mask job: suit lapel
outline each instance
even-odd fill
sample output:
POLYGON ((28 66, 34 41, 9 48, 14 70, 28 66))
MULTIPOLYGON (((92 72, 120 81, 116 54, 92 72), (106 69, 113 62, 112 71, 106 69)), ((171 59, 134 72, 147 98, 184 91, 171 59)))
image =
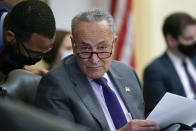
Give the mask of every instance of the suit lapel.
POLYGON ((114 83, 116 87, 116 88, 118 91, 129 113, 131 113, 132 119, 141 118, 142 118, 141 115, 141 111, 140 113, 137 109, 136 111, 135 103, 139 102, 135 100, 134 91, 133 93, 132 89, 136 89, 140 87, 136 87, 136 84, 128 85, 126 85, 126 83, 124 79, 123 78, 125 77, 121 77, 119 72, 116 70, 113 69, 115 68, 110 68, 109 72, 108 73, 110 77, 114 83))
POLYGON ((176 70, 171 61, 168 55, 167 54, 166 52, 163 56, 163 61, 165 64, 167 68, 168 66, 167 70, 168 74, 169 74, 171 75, 166 77, 171 77, 172 81, 176 83, 177 85, 178 83, 178 88, 172 89, 179 93, 179 95, 186 96, 183 86, 179 77, 176 70))
POLYGON ((191 59, 195 68, 196 71, 196 53, 195 56, 191 59))
POLYGON ((75 85, 74 88, 75 91, 81 99, 81 100, 84 104, 88 110, 92 115, 99 123, 102 127, 103 130, 109 130, 109 125, 108 127, 107 121, 100 105, 94 93, 92 88, 89 83, 89 82, 84 74, 80 71, 78 65, 77 67, 76 62, 69 66, 72 66, 72 68, 70 68, 71 76, 70 76, 75 85), (75 67, 73 70, 73 66, 75 67))

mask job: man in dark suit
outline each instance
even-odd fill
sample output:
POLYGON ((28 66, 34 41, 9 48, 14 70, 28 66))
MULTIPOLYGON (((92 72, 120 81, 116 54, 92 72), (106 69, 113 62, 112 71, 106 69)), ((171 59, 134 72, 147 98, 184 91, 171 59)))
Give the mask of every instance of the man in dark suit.
POLYGON ((34 73, 43 74, 47 72, 46 70, 42 69, 37 69, 30 66, 34 64, 40 60, 42 55, 50 50, 54 41, 55 37, 55 32, 56 28, 54 16, 52 11, 48 5, 38 0, 29 0, 27 1, 23 1, 14 6, 10 12, 10 7, 4 2, 0 2, 0 12, 1 10, 0 17, 0 74, 1 78, 6 77, 8 73, 12 70, 17 69, 25 69, 34 73))
POLYGON ((150 113, 166 92, 168 92, 187 97, 192 99, 196 98, 196 89, 195 85, 196 81, 196 61, 194 57, 196 49, 196 21, 189 15, 185 13, 174 13, 166 18, 163 27, 163 32, 167 46, 167 51, 163 55, 156 59, 149 65, 146 68, 144 72, 144 89, 145 113, 146 117, 150 113))
POLYGON ((158 130, 159 128, 155 122, 143 120, 133 120, 136 119, 144 119, 144 112, 143 98, 140 84, 137 76, 133 68, 116 61, 112 61, 113 47, 116 45, 117 37, 115 33, 113 19, 111 15, 99 9, 95 9, 81 13, 74 17, 72 21, 72 44, 74 55, 68 56, 46 75, 42 79, 38 88, 36 99, 36 105, 54 114, 59 117, 66 119, 70 121, 84 125, 91 128, 95 131, 124 130, 128 130, 132 131, 137 130, 158 130), (102 83, 97 82, 103 80, 102 83))

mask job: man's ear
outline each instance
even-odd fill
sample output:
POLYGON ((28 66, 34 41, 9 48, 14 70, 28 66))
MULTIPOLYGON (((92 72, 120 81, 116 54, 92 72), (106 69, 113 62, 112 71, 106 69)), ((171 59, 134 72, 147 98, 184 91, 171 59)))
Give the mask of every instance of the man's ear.
POLYGON ((113 47, 112 51, 114 52, 115 51, 117 47, 116 47, 118 40, 118 36, 114 36, 113 39, 113 47))
POLYGON ((75 45, 74 41, 73 36, 70 36, 71 41, 72 45, 72 49, 74 49, 75 45))
POLYGON ((15 33, 10 30, 6 30, 5 33, 5 41, 7 41, 9 43, 16 43, 15 33))
POLYGON ((73 36, 70 36, 71 41, 72 45, 73 52, 75 55, 76 51, 76 44, 74 39, 73 36))
POLYGON ((118 36, 114 36, 113 43, 114 44, 113 47, 115 47, 117 43, 118 39, 118 36))
POLYGON ((172 35, 168 34, 165 36, 165 37, 168 48, 173 48, 177 47, 178 43, 176 39, 175 38, 174 39, 172 35))

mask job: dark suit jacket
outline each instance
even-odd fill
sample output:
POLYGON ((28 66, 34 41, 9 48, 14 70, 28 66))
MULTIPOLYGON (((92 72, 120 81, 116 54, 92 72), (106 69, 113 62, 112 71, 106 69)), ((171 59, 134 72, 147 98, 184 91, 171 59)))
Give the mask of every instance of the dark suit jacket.
POLYGON ((1 98, 0 101, 0 123, 1 131, 78 131, 78 129, 83 131, 87 131, 88 129, 82 126, 77 125, 67 121, 64 121, 56 119, 53 115, 45 113, 46 112, 41 111, 29 106, 25 105, 25 104, 18 101, 8 100, 1 98))
MULTIPOLYGON (((86 126, 91 128, 95 131, 109 131, 109 127, 101 107, 86 76, 82 73, 76 63, 75 56, 71 56, 66 58, 62 61, 53 69, 47 74, 42 79, 38 88, 36 100, 36 105, 58 116, 69 120, 73 122, 79 123, 86 126)), ((117 61, 113 61, 110 68, 108 72, 109 76, 117 88, 121 97, 124 102, 126 107, 131 114, 134 119, 144 119, 144 106, 143 99, 140 82, 139 81, 134 70, 130 67, 117 61), (129 87, 131 91, 126 93, 125 87, 129 87)))
MULTIPOLYGON (((13 7, 9 4, 5 2, 1 1, 0 2, 0 20, 1 22, 1 17, 4 12, 7 12, 11 10, 12 8, 13 7)), ((2 84, 5 80, 5 74, 0 71, 0 84, 2 84)), ((1 60, 5 58, 3 57, 5 57, 3 53, 0 52, 0 67, 1 69, 1 65, 3 60, 1 60)), ((1 33, 3 29, 0 29, 0 31, 1 33)))
MULTIPOLYGON (((170 59, 167 54, 168 53, 164 53, 163 55, 156 59, 148 66, 146 68, 144 72, 144 90, 143 90, 145 105, 145 116, 147 116, 153 109, 163 96, 166 92, 168 92, 182 96, 186 96, 185 93, 183 86, 177 73, 170 59)), ((196 68, 196 61, 193 61, 193 62, 196 68)))
POLYGON ((10 11, 12 9, 12 5, 9 4, 9 3, 2 1, 0 1, 0 11, 3 11, 1 10, 6 11, 10 11))

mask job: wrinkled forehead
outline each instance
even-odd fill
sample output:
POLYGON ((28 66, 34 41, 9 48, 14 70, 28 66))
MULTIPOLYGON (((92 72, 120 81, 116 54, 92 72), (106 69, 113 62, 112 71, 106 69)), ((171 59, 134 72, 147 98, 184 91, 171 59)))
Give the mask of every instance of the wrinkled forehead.
POLYGON ((83 21, 79 22, 76 27, 74 31, 73 39, 78 42, 84 42, 88 43, 93 42, 97 43, 101 41, 108 41, 112 40, 113 36, 112 30, 111 29, 107 21, 106 20, 102 20, 102 21, 89 22, 83 21))

